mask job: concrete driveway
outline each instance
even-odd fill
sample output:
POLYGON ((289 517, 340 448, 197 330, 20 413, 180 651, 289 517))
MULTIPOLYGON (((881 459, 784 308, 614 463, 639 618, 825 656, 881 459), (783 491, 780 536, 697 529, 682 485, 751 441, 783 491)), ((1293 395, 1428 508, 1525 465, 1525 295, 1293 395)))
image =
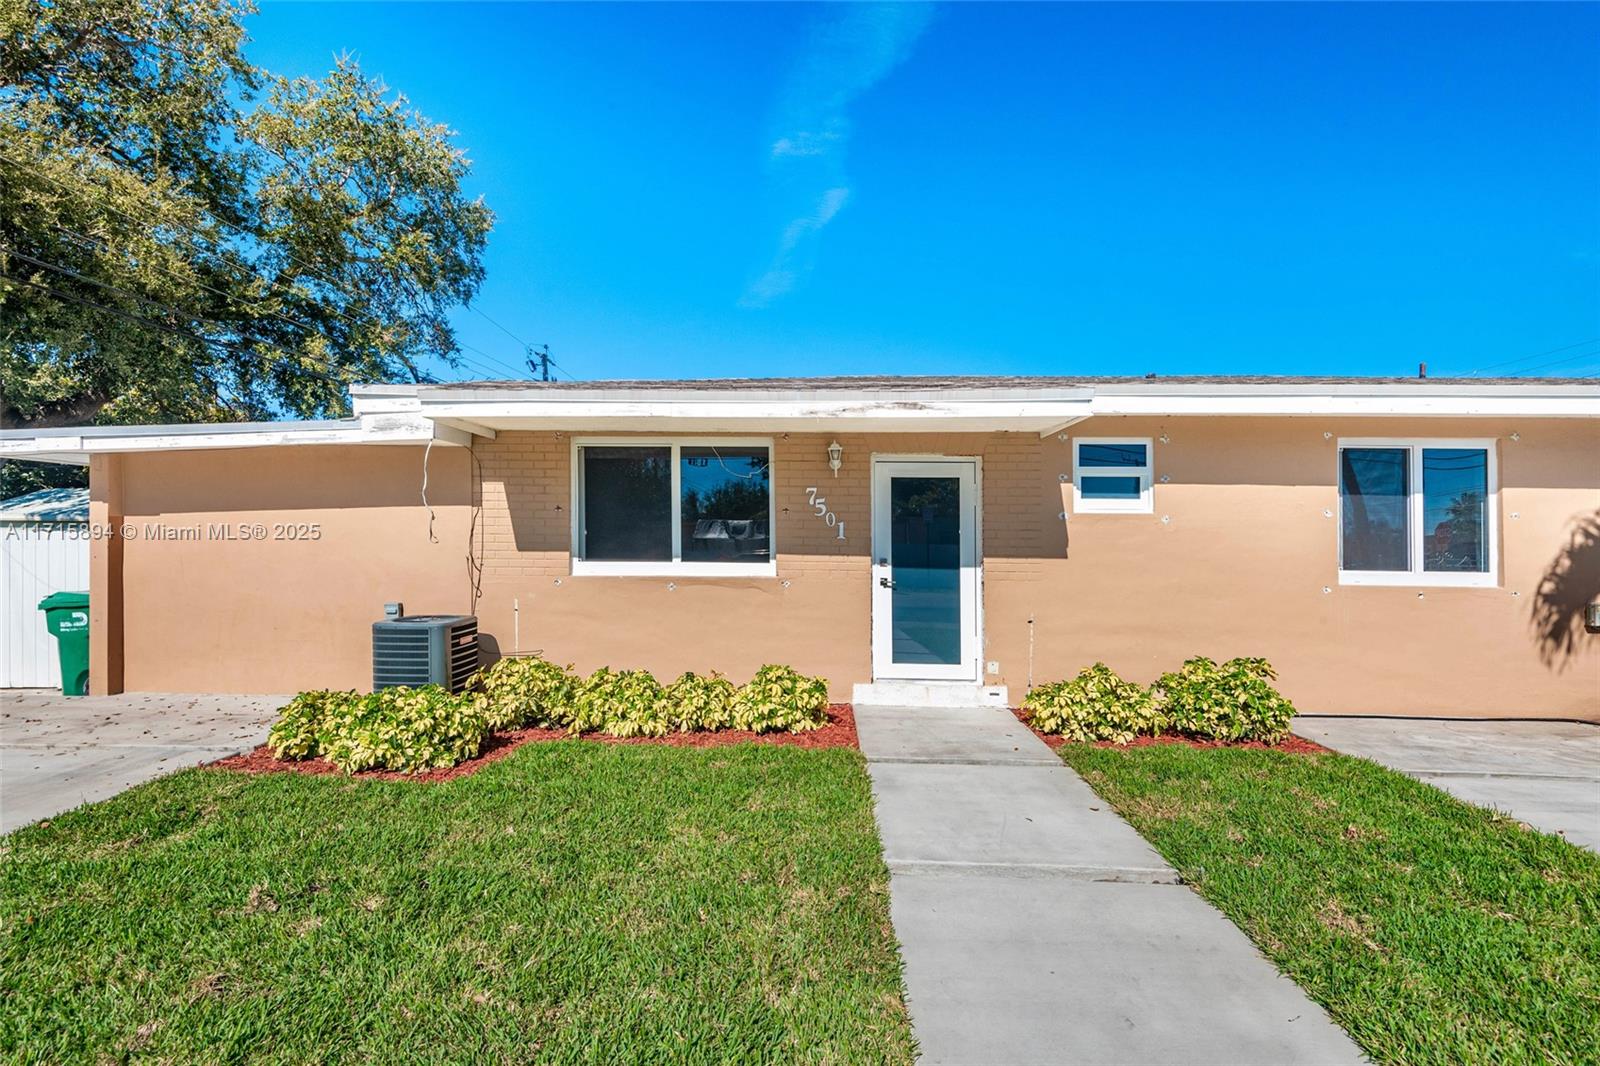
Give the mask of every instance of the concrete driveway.
POLYGON ((90 802, 104 799, 157 776, 250 749, 263 742, 277 711, 289 697, 150 694, 68 698, 53 690, 0 689, 0 832, 6 832, 90 802))
POLYGON ((1338 751, 1369 759, 1434 785, 1466 801, 1505 812, 1541 830, 1561 835, 1571 842, 1600 852, 1600 726, 1569 722, 1439 720, 1301 716, 1292 723, 1294 733, 1338 751))

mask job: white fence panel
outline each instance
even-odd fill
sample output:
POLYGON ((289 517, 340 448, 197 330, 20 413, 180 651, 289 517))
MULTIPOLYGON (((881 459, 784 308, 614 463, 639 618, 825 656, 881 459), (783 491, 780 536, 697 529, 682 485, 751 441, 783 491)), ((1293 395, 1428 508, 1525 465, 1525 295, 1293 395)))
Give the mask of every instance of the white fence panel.
POLYGON ((76 523, 22 523, 0 523, 0 687, 59 687, 61 682, 56 643, 46 628, 44 614, 36 608, 40 600, 56 591, 87 591, 89 587, 89 543, 84 526, 76 523))

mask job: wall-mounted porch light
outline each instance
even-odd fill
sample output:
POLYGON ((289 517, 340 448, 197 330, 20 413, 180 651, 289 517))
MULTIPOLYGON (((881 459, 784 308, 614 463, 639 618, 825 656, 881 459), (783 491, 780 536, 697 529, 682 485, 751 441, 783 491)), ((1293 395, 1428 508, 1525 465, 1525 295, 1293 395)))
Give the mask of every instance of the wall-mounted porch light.
POLYGON ((835 440, 827 446, 828 462, 833 474, 835 478, 842 465, 842 461, 843 447, 835 440))

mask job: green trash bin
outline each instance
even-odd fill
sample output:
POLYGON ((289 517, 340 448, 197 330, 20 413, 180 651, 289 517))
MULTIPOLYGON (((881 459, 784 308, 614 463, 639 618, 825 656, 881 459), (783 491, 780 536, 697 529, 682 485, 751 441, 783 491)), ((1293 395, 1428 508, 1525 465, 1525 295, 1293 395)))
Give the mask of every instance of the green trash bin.
POLYGON ((46 622, 49 632, 57 638, 62 681, 62 693, 67 696, 87 695, 89 668, 89 595, 85 592, 63 592, 54 593, 39 602, 38 608, 46 614, 46 622))

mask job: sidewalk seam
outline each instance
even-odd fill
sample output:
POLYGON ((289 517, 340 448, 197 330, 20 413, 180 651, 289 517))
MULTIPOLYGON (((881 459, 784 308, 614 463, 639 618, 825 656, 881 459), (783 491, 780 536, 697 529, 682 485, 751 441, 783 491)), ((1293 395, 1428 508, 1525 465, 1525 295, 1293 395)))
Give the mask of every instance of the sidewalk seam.
POLYGON ((1021 878, 1054 878, 1083 882, 1183 885, 1182 877, 1171 868, 1127 867, 1038 863, 992 863, 975 861, 898 859, 890 857, 885 860, 891 872, 903 874, 930 873, 944 873, 981 876, 985 875, 1021 878))

